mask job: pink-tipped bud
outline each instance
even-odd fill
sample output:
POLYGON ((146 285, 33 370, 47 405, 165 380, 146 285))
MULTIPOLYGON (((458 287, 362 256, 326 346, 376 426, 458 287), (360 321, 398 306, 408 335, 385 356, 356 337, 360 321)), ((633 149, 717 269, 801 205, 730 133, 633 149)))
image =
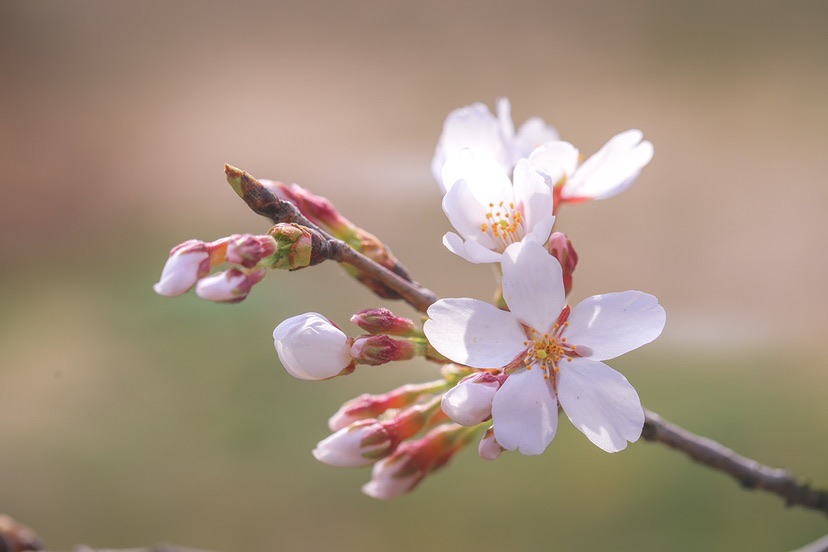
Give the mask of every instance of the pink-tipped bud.
POLYGON ((578 256, 568 237, 564 233, 558 232, 554 232, 550 237, 547 247, 551 255, 557 259, 561 265, 562 269, 565 294, 568 295, 572 289, 573 273, 578 263, 578 256))
POLYGON ((253 268, 261 261, 273 255, 276 251, 276 241, 272 236, 266 235, 236 234, 222 240, 226 248, 225 255, 225 261, 248 268, 253 268))
POLYGON ((269 180, 260 180, 261 184, 269 190, 279 199, 293 203, 305 217, 315 224, 325 227, 338 238, 343 239, 340 234, 350 231, 353 225, 339 213, 335 206, 328 199, 316 195, 296 184, 287 185, 281 182, 269 180))
POLYGON ((198 240, 189 240, 176 246, 172 249, 163 269, 160 279, 153 287, 154 291, 158 294, 171 297, 181 295, 185 293, 195 286, 197 281, 208 274, 211 266, 208 245, 198 240))
POLYGON ((260 282, 266 276, 266 270, 262 268, 247 272, 234 268, 205 277, 198 281, 196 288, 196 293, 200 298, 216 302, 231 303, 237 303, 246 298, 252 286, 260 282))
POLYGON ((494 433, 494 427, 488 429, 479 443, 478 452, 481 459, 493 461, 497 459, 505 449, 495 440, 494 433))
POLYGON ((486 372, 482 372, 464 379, 451 389, 443 396, 441 405, 443 412, 456 423, 465 426, 476 426, 491 417, 492 403, 495 393, 503 383, 503 377, 486 372))
POLYGON ((407 384, 387 393, 374 395, 368 394, 361 395, 343 404, 340 408, 328 421, 328 425, 331 431, 336 431, 360 420, 379 417, 391 409, 398 409, 410 406, 423 397, 441 389, 444 383, 441 379, 435 382, 420 384, 407 384))
POLYGON ((399 336, 406 336, 421 335, 421 331, 416 326, 412 320, 396 316, 389 310, 385 308, 377 308, 363 310, 351 317, 351 322, 357 325, 370 334, 379 335, 381 334, 399 336))
POLYGON ((413 341, 402 339, 395 339, 385 335, 359 337, 355 340, 351 348, 351 355, 359 364, 379 365, 393 361, 408 360, 415 357, 418 349, 413 341))
POLYGON ((445 465, 458 450, 467 444, 472 434, 465 428, 452 424, 443 424, 432 430, 423 437, 419 439, 402 443, 392 455, 375 463, 372 472, 372 479, 362 487, 364 493, 374 498, 385 500, 397 498, 413 490, 425 476, 445 465))
POLYGON ((317 313, 311 312, 287 319, 277 326, 273 332, 274 344, 280 360, 284 367, 292 376, 307 380, 319 380, 347 374, 353 371, 354 366, 350 353, 350 340, 344 333, 325 317, 317 313))

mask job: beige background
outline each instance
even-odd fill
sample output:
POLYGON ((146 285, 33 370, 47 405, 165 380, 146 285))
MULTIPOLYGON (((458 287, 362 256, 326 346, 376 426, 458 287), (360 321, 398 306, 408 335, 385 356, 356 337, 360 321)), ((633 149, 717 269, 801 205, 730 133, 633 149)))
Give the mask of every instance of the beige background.
MULTIPOLYGON (((268 511, 289 517, 290 505, 267 504, 266 495, 295 496, 265 475, 280 450, 295 447, 281 469, 307 469, 307 485, 316 492, 319 476, 338 488, 344 508, 368 508, 356 490, 364 477, 308 463, 307 449, 325 435, 324 419, 344 399, 372 385, 380 391, 401 383, 381 373, 318 390, 275 376, 269 332, 283 317, 318 309, 343 324, 354 311, 380 304, 333 267, 267 277, 247 303, 234 307, 206 305, 191 297, 167 301, 150 293, 170 246, 183 240, 266 230, 267 224, 248 212, 222 179, 226 161, 261 177, 297 182, 335 202, 350 218, 386 240, 419 280, 443 296, 490 297, 493 280, 488 268, 467 265, 444 250, 438 240, 448 229, 428 167, 443 120, 450 109, 509 96, 516 123, 540 115, 589 156, 616 132, 637 126, 655 145, 655 158, 632 189, 614 199, 563 209, 559 221, 581 254, 573 297, 637 288, 657 295, 669 314, 663 339, 636 358, 660 366, 633 379, 648 404, 680 422, 700 416, 696 429, 723 438, 755 433, 754 454, 826 479, 824 429, 797 424, 828 419, 824 390, 828 205, 828 10, 823 2, 686 1, 576 2, 296 2, 12 1, 0 3, 0 263, 0 437, 0 509, 24 519, 64 548, 89 538, 114 547, 169 539, 215 549, 254 549, 274 543, 268 511), (221 421, 228 387, 240 406, 249 404, 251 390, 279 421, 308 417, 308 428, 280 433, 252 410, 226 433, 257 431, 260 447, 246 457, 235 440, 216 444, 195 420, 221 421), (173 473, 164 471, 165 453, 193 436, 196 444, 173 473), (221 528, 246 499, 264 505, 221 528), (788 442, 767 442, 773 419, 788 442), (211 455, 221 459, 193 471, 186 467, 211 455), (273 399, 280 391, 316 404, 273 399), (222 506, 202 512, 184 499, 222 506), (152 508, 161 500, 174 505, 160 512, 152 508), (215 496, 203 483, 219 481, 215 496)), ((744 544, 739 504, 705 546, 744 544)), ((604 545, 577 506, 570 542, 604 545)), ((825 529, 817 523, 781 535, 778 548, 799 546, 825 529)), ((665 546, 683 527, 663 524, 664 540, 621 540, 632 547, 665 546)), ((681 463, 715 488, 740 493, 719 477, 681 463)), ((424 487, 419 497, 413 512, 432 511, 434 498, 424 487)), ((394 509, 370 511, 400 531, 394 509)), ((535 459, 509 458, 513 470, 542 465, 535 459)), ((349 541, 345 525, 329 534, 341 544, 349 541)), ((597 470, 611 469, 612 462, 596 455, 597 470)), ((572 452, 576 472, 585 445, 572 452)), ((325 538, 317 532, 287 543, 325 538)), ((700 488, 697 481, 685 482, 682 492, 700 488)), ((657 499, 639 512, 659 511, 657 499)), ((394 542, 392 529, 376 546, 394 542)))

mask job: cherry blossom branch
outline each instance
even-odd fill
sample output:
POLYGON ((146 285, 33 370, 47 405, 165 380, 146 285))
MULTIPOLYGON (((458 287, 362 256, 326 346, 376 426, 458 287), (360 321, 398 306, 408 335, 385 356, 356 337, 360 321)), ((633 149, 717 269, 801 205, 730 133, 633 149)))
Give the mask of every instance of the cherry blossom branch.
POLYGON ((774 493, 783 498, 789 506, 796 505, 821 511, 828 514, 828 490, 816 487, 795 477, 787 470, 769 467, 739 454, 715 441, 692 433, 665 420, 657 414, 645 409, 645 421, 642 436, 645 440, 664 444, 685 454, 695 461, 727 474, 736 479, 745 489, 759 489, 774 493))
MULTIPOLYGON (((684 453, 692 459, 713 469, 721 471, 737 480, 744 487, 750 489, 761 489, 778 495, 784 499, 788 505, 796 505, 828 513, 828 491, 799 480, 785 470, 766 466, 739 454, 713 440, 696 435, 663 419, 656 413, 645 410, 646 417, 642 435, 645 440, 664 444, 684 453)), ((326 241, 325 258, 351 265, 391 289, 418 311, 425 312, 430 305, 438 300, 438 296, 430 290, 418 284, 403 278, 356 251, 342 241, 332 237, 305 218, 293 204, 279 199, 248 173, 225 164, 225 170, 228 180, 236 192, 254 212, 268 218, 275 223, 296 223, 320 232, 326 241)))
POLYGON ((309 228, 319 233, 326 240, 322 253, 325 258, 350 265, 363 274, 387 287, 420 312, 425 312, 428 307, 438 299, 434 293, 416 283, 393 272, 360 253, 342 241, 335 238, 304 217, 292 203, 279 199, 257 180, 246 172, 229 165, 225 165, 226 178, 236 192, 254 212, 271 220, 274 224, 283 223, 295 223, 309 228))

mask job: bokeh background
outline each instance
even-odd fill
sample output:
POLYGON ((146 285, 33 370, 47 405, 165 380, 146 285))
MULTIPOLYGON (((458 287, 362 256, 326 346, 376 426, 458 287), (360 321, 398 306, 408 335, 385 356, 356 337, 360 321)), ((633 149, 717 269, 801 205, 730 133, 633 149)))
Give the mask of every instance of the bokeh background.
POLYGON ((413 316, 406 306, 378 301, 333 266, 270 275, 243 304, 210 305, 191 295, 169 300, 151 292, 170 247, 189 238, 210 240, 236 232, 264 232, 269 225, 246 209, 223 180, 224 162, 260 176, 298 183, 331 199, 353 220, 386 240, 419 280, 443 296, 490 297, 494 283, 490 269, 466 264, 443 249, 439 238, 449 229, 428 167, 445 115, 458 106, 508 96, 516 123, 540 115, 588 155, 619 131, 637 126, 655 144, 656 156, 633 189, 613 199, 564 209, 558 221, 581 253, 573 298, 633 288, 655 293, 668 311, 668 325, 660 341, 613 362, 635 385, 647 406, 689 429, 720 440, 744 454, 824 482, 828 479, 828 373, 826 369, 828 146, 828 4, 812 1, 700 0, 447 2, 397 2, 6 0, 0 3, 0 492, 0 510, 34 527, 52 549, 67 550, 77 543, 123 548, 165 541, 214 550, 565 550, 784 550, 803 545, 828 531, 825 517, 749 491, 659 445, 639 443, 612 457, 598 450, 565 421, 546 455, 528 458, 510 454, 488 464, 468 450, 411 495, 390 504, 373 501, 358 491, 370 473, 324 466, 309 451, 326 433, 326 418, 347 398, 433 377, 433 367, 415 363, 362 369, 348 378, 320 383, 294 381, 280 367, 269 334, 281 319, 313 309, 344 326, 355 311, 382 304, 413 316))

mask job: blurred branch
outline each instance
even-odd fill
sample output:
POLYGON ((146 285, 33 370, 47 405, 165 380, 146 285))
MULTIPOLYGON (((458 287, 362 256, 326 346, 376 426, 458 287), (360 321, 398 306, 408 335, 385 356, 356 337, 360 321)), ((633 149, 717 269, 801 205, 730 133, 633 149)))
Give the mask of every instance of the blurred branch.
POLYGON ((789 506, 796 505, 821 511, 828 514, 828 490, 818 488, 794 476, 787 470, 769 467, 739 454, 715 441, 692 433, 665 420, 656 413, 645 410, 646 417, 642 437, 648 441, 661 443, 684 453, 692 459, 711 468, 724 472, 738 481, 744 488, 764 490, 778 495, 784 499, 789 506))
POLYGON ((278 198, 252 176, 247 173, 229 165, 225 165, 225 171, 228 181, 237 193, 254 212, 270 219, 274 224, 283 223, 295 223, 312 229, 318 232, 327 240, 325 258, 350 265, 370 280, 379 282, 397 294, 404 300, 420 312, 424 312, 438 297, 431 291, 393 272, 360 253, 342 241, 335 238, 303 216, 293 204, 278 198))
POLYGON ((797 549, 791 552, 828 552, 828 534, 819 539, 801 548, 797 549))
MULTIPOLYGON (((828 513, 828 490, 815 487, 795 477, 786 470, 769 467, 736 453, 730 449, 710 439, 696 435, 661 418, 658 414, 645 410, 645 422, 641 436, 648 441, 661 443, 684 453, 694 460, 711 468, 723 472, 737 480, 744 487, 750 489, 760 489, 777 494, 785 500, 788 505, 796 505, 828 513)), ((345 243, 330 236, 301 215, 297 208, 289 202, 278 199, 258 181, 244 171, 225 165, 226 176, 236 192, 254 212, 269 218, 275 223, 284 222, 293 222, 315 229, 328 239, 332 252, 328 255, 330 259, 351 264, 393 290, 418 311, 423 312, 438 299, 437 295, 426 288, 404 279, 357 252, 345 243)))

